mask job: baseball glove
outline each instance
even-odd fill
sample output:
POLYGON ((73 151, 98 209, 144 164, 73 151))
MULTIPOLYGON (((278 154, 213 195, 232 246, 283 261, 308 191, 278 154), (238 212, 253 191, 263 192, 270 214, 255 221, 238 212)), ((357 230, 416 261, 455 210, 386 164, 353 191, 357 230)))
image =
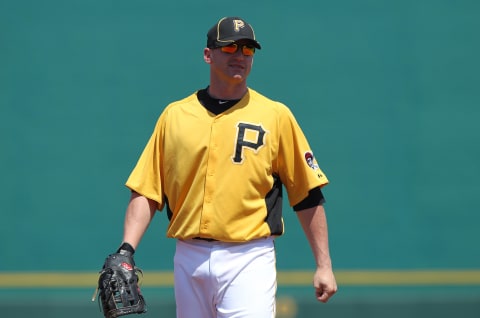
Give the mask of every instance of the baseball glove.
MULTIPOLYGON (((98 297, 103 309, 103 313, 106 318, 113 318, 136 313, 139 314, 147 312, 145 301, 140 291, 138 274, 143 275, 141 270, 135 266, 133 255, 134 251, 132 247, 128 245, 126 250, 124 245, 118 249, 117 253, 109 255, 106 259, 100 274, 98 282, 98 297)), ((96 296, 91 299, 94 301, 96 296)))

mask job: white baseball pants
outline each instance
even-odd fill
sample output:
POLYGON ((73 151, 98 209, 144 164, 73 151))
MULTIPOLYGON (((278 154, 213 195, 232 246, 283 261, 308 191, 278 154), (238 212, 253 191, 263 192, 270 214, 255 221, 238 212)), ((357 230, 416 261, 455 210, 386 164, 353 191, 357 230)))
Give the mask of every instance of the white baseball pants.
POLYGON ((276 270, 276 262, 273 238, 265 238, 243 243, 228 243, 216 241, 211 242, 200 240, 177 240, 174 262, 174 272, 177 318, 275 318, 276 270))

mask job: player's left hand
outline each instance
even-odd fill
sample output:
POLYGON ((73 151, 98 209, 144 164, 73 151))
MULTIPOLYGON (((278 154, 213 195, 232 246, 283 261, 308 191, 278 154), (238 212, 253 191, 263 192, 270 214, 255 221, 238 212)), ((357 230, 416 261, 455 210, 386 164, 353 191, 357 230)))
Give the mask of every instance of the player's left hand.
POLYGON ((322 268, 318 267, 314 275, 314 278, 313 282, 315 290, 317 300, 321 302, 325 303, 336 293, 338 288, 335 277, 331 268, 322 268))
MULTIPOLYGON (((140 290, 138 273, 143 273, 135 264, 132 252, 124 249, 119 249, 117 253, 111 254, 107 257, 100 273, 98 284, 99 299, 102 305, 103 313, 106 318, 112 318, 135 313, 139 314, 147 311, 145 301, 140 290)), ((92 300, 95 301, 95 294, 92 300)))

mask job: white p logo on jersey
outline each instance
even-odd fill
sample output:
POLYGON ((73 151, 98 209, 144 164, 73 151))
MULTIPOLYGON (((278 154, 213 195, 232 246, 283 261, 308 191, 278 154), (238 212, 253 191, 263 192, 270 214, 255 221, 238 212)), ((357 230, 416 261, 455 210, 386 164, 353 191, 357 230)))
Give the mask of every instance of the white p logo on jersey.
POLYGON ((232 157, 232 161, 237 164, 241 164, 244 160, 243 153, 243 148, 248 148, 252 149, 256 153, 264 144, 264 137, 266 132, 261 125, 257 125, 248 123, 238 123, 237 128, 237 136, 234 151, 234 156, 232 157), (247 136, 248 133, 253 133, 256 137, 256 141, 251 141, 247 136))

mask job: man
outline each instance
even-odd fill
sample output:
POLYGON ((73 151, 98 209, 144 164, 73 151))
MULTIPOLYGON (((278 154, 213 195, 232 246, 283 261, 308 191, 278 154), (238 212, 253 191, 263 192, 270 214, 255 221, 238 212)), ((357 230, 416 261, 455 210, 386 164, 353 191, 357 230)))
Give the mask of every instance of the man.
POLYGON ((282 184, 287 191, 289 203, 295 211, 312 249, 316 265, 313 281, 317 299, 325 303, 337 290, 329 253, 327 225, 323 204, 324 199, 320 188, 329 182, 320 169, 305 137, 289 109, 283 104, 270 100, 247 86, 247 79, 251 70, 255 51, 261 48, 250 24, 238 17, 226 17, 217 22, 208 32, 204 60, 210 67, 210 82, 208 87, 167 106, 159 118, 153 133, 126 184, 132 191, 125 218, 123 243, 122 248, 135 251, 156 212, 166 207, 169 223, 166 236, 177 239, 174 261, 175 293, 178 318, 244 317, 259 318, 274 317, 276 285, 274 238, 283 234, 282 203, 282 184))

